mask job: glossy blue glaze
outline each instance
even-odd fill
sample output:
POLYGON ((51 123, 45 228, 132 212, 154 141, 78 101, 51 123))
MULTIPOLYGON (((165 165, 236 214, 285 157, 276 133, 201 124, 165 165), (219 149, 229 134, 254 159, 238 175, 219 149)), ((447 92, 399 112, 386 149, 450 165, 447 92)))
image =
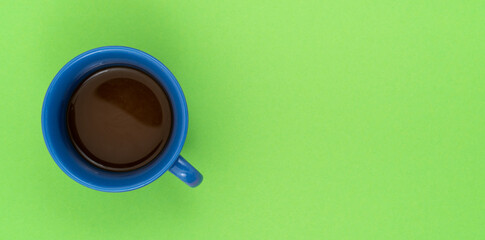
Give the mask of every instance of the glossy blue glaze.
POLYGON ((203 180, 203 176, 189 163, 181 156, 179 156, 179 157, 172 166, 169 170, 180 179, 185 182, 188 186, 194 187, 198 186, 202 181, 203 180))
POLYGON ((120 192, 133 190, 151 183, 171 168, 173 173, 190 186, 194 187, 200 183, 202 176, 199 172, 179 156, 186 137, 188 122, 188 115, 186 101, 180 86, 171 72, 159 61, 147 53, 132 48, 117 46, 97 48, 83 53, 70 61, 59 71, 51 83, 44 98, 42 113, 42 129, 45 142, 50 153, 57 165, 70 177, 82 185, 96 190, 108 192, 120 192), (78 85, 89 75, 104 68, 112 66, 125 66, 139 69, 153 76, 165 89, 172 104, 173 112, 173 130, 171 137, 162 153, 155 159, 141 168, 127 172, 110 172, 96 167, 82 158, 75 149, 69 138, 66 122, 66 109, 71 96, 78 85), (185 168, 180 166, 191 166, 185 168))

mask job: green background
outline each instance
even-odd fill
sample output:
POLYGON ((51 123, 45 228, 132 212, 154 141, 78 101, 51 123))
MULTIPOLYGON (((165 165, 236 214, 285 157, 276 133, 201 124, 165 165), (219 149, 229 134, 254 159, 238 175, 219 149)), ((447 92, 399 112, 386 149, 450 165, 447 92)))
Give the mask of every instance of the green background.
POLYGON ((240 1, 0 1, 0 239, 341 239, 485 239, 485 5, 483 1, 373 1, 353 0, 331 1, 273 1, 262 0, 240 1), (191 189, 169 173, 146 187, 129 193, 111 194, 91 190, 72 181, 55 165, 44 145, 40 123, 42 100, 51 80, 66 62, 86 50, 105 45, 126 45, 148 52, 163 62, 177 77, 186 95, 190 116, 188 136, 182 154, 204 174, 205 180, 197 189, 191 189))

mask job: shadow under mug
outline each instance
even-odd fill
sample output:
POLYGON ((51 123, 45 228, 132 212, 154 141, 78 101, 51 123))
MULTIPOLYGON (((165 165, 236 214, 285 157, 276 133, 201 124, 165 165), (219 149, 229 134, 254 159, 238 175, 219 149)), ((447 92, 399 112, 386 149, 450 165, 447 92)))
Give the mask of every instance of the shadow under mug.
POLYGON ((168 170, 191 187, 199 186, 203 178, 201 174, 183 158, 179 156, 186 137, 188 122, 188 114, 186 101, 181 88, 173 74, 157 59, 146 53, 136 49, 119 46, 108 46, 90 50, 81 54, 70 61, 57 73, 50 85, 44 99, 42 111, 42 129, 45 142, 49 152, 56 163, 62 170, 66 174, 77 182, 85 186, 96 190, 108 192, 120 192, 133 190, 144 186, 154 181, 168 170), (115 66, 121 66, 134 68, 145 72, 154 78, 165 90, 171 103, 173 112, 173 125, 171 136, 165 147, 159 155, 147 165, 131 171, 123 172, 113 172, 101 169, 86 161, 77 151, 71 142, 67 128, 66 113, 70 98, 79 85, 90 75, 100 70, 115 66))

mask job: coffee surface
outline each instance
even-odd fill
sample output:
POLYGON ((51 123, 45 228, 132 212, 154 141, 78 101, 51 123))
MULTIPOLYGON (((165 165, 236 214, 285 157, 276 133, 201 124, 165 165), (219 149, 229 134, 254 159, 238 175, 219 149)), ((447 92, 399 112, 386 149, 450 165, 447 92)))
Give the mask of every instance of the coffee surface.
POLYGON ((114 171, 126 171, 138 168, 153 160, 161 151, 168 141, 172 127, 172 110, 166 93, 156 81, 141 71, 125 67, 112 67, 97 72, 87 78, 77 89, 70 100, 67 112, 67 126, 73 144, 78 151, 86 160, 103 169, 114 171))

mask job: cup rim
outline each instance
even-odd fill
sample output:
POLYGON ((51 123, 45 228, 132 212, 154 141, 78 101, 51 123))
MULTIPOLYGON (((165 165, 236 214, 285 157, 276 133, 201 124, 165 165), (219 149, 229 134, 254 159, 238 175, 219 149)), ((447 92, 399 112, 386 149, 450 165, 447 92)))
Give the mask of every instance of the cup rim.
MULTIPOLYGON (((64 173, 77 182, 87 187, 97 190, 107 192, 120 192, 129 191, 140 188, 154 181, 162 175, 174 164, 180 153, 186 138, 188 123, 188 113, 186 101, 182 90, 178 82, 175 77, 166 66, 154 57, 143 51, 133 48, 121 46, 106 46, 96 48, 82 53, 75 57, 63 66, 52 80, 46 93, 43 102, 41 120, 43 137, 48 150, 55 162, 64 173), (149 70, 148 73, 153 76, 165 89, 172 105, 174 113, 174 124, 177 124, 177 128, 173 128, 170 139, 165 148, 152 162, 155 162, 151 170, 141 174, 137 181, 131 180, 132 182, 123 186, 108 186, 88 181, 84 178, 79 176, 72 171, 65 164, 65 160, 58 156, 58 151, 69 151, 66 149, 59 149, 60 147, 55 145, 51 136, 51 129, 59 126, 50 126, 48 116, 49 104, 62 104, 53 102, 54 95, 60 91, 68 91, 65 89, 59 89, 59 82, 64 81, 73 81, 75 80, 65 78, 66 73, 73 71, 73 66, 82 64, 81 62, 87 58, 92 58, 98 55, 103 56, 107 54, 122 54, 128 56, 136 56, 139 61, 146 61, 145 66, 153 66, 149 69, 140 69, 143 70, 149 70), (166 88, 169 84, 169 89, 166 88)), ((97 68, 101 68, 98 62, 97 68)))

